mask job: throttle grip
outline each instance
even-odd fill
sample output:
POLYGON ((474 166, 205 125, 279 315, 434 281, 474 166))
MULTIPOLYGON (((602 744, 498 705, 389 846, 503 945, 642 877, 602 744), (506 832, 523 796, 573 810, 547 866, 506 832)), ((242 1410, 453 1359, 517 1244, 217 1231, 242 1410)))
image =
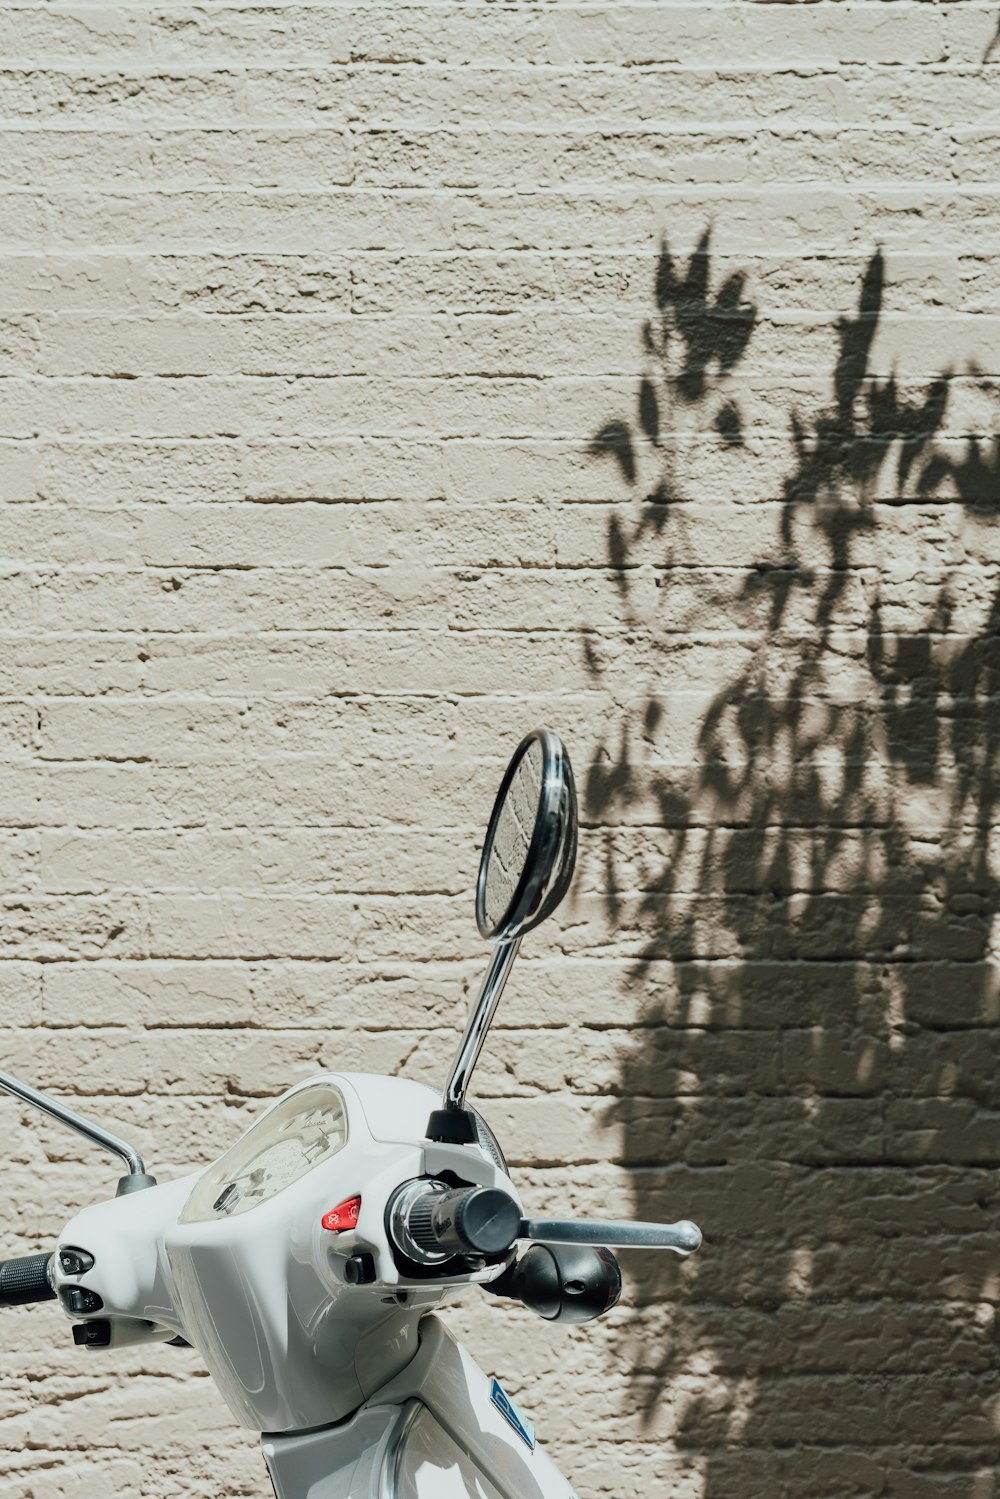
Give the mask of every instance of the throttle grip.
POLYGON ((520 1213, 515 1200, 499 1188, 472 1186, 451 1189, 439 1178, 419 1178, 403 1184, 389 1201, 386 1217, 389 1236, 395 1248, 411 1262, 421 1266, 440 1265, 453 1258, 472 1258, 496 1261, 505 1258, 518 1236, 520 1213))
POLYGON ((51 1256, 45 1252, 0 1262, 0 1306, 19 1306, 55 1299, 56 1294, 51 1285, 48 1274, 51 1256))
POLYGON ((414 1203, 409 1216, 409 1231, 416 1244, 429 1253, 440 1251, 459 1256, 471 1254, 492 1257, 507 1255, 516 1238, 520 1221, 518 1206, 508 1194, 499 1189, 479 1186, 452 1190, 436 1195, 428 1194, 414 1203))

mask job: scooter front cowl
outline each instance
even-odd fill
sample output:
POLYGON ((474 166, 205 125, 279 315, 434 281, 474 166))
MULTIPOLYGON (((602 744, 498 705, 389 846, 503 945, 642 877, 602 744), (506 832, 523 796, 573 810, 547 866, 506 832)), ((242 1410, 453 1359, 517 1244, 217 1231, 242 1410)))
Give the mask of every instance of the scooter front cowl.
MULTIPOLYGON (((347 1076, 328 1074, 285 1093, 233 1147, 198 1178, 176 1222, 165 1233, 165 1252, 179 1316, 187 1339, 198 1348, 231 1409, 244 1425, 270 1432, 297 1430, 337 1421, 358 1408, 372 1387, 404 1366, 416 1348, 416 1325, 427 1303, 407 1309, 406 1296, 386 1289, 397 1277, 384 1227, 385 1203, 400 1181, 423 1170, 421 1141, 387 1143, 373 1138, 356 1088, 347 1076), (371 1347, 383 1350, 377 1368, 371 1369, 371 1347), (344 1203, 352 1205, 340 1218, 330 1212, 344 1203), (384 1326, 385 1337, 369 1336, 384 1326)), ((426 1114, 426 1089, 401 1081, 396 1105, 403 1133, 416 1098, 426 1114)), ((381 1098, 392 1098, 391 1079, 381 1080, 381 1098)))

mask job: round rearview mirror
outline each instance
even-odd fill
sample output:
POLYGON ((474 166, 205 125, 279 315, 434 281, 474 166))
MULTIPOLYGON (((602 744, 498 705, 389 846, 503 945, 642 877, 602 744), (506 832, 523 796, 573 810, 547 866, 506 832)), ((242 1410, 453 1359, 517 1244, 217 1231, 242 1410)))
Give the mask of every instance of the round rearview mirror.
POLYGON ((577 802, 570 760, 561 739, 552 731, 539 729, 522 740, 506 771, 491 815, 481 861, 476 892, 476 920, 482 937, 507 940, 527 932, 551 914, 565 894, 573 874, 577 844, 577 802))

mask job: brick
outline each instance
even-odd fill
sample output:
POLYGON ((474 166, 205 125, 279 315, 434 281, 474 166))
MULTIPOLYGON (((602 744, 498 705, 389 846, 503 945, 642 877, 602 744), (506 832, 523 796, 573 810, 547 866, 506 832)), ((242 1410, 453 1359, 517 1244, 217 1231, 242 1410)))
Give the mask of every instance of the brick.
POLYGON ((7 60, 36 66, 42 62, 80 69, 83 64, 114 66, 124 55, 137 58, 148 52, 149 22, 143 11, 126 6, 60 6, 56 9, 11 6, 0 17, 0 51, 7 60))
MULTIPOLYGON (((404 238, 411 244, 429 248, 449 247, 453 239, 450 201, 417 192, 397 192, 388 202, 378 189, 287 190, 283 189, 219 188, 182 188, 145 192, 88 193, 82 190, 49 193, 46 219, 54 249, 139 248, 154 242, 160 254, 230 252, 250 246, 259 254, 281 255, 306 250, 349 251, 366 248, 383 249, 404 238)), ((10 195, 20 213, 5 242, 16 248, 38 245, 38 231, 31 232, 35 201, 10 195)), ((177 120, 189 124, 192 114, 185 94, 178 101, 177 120)))
POLYGON ((154 55, 171 62, 200 60, 212 55, 238 58, 241 62, 270 60, 274 68, 290 60, 314 59, 327 65, 350 58, 353 29, 348 15, 338 6, 262 6, 251 7, 219 6, 207 11, 199 7, 173 6, 159 10, 150 17, 150 41, 154 55))
POLYGON ((239 113, 242 80, 236 71, 195 72, 187 76, 136 69, 121 70, 120 66, 84 74, 44 67, 11 68, 3 74, 4 114, 7 119, 46 122, 59 118, 95 124, 138 125, 147 120, 190 125, 194 120, 217 121, 219 110, 233 118, 239 113))

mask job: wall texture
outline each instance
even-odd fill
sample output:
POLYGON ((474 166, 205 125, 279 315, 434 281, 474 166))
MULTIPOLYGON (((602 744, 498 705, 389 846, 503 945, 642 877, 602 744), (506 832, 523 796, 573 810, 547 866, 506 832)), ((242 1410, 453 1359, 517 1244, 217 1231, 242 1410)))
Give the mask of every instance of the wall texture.
MULTIPOLYGON (((60 4, 0 10, 0 992, 0 1063, 134 1131, 161 1177, 210 1157, 278 1091, 322 1064, 440 1077, 483 960, 470 909, 480 835, 502 765, 521 732, 544 720, 571 745, 586 819, 576 888, 557 917, 527 942, 476 1086, 534 1209, 698 1217, 707 1242, 691 1264, 630 1257, 627 1295, 609 1323, 571 1333, 471 1302, 453 1320, 532 1412, 582 1498, 994 1499, 1000 1424, 997 1303, 1000 1298, 1000 926, 1000 25, 996 3, 321 4, 60 4)), ((3 1499, 266 1495, 264 1468, 186 1351, 83 1357, 58 1311, 45 1307, 4 1314, 0 1481, 3 1499)), ((3 1254, 48 1246, 69 1210, 111 1189, 115 1170, 9 1100, 2 1104, 3 1254)))

